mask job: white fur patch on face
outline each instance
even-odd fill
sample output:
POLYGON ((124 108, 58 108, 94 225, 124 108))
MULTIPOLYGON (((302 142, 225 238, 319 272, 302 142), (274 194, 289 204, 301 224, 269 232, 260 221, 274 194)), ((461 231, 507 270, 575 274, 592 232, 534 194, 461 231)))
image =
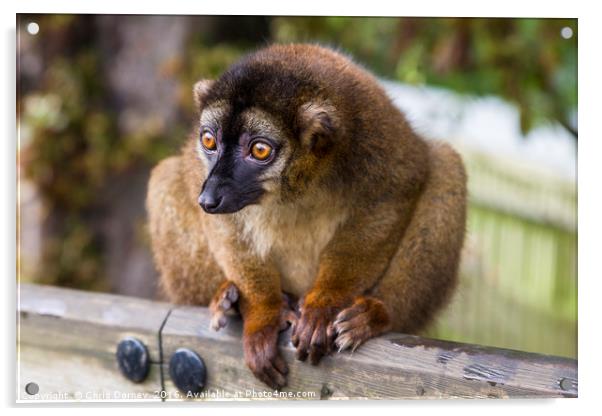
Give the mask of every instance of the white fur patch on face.
POLYGON ((263 188, 269 192, 274 192, 278 190, 281 182, 282 174, 285 168, 291 152, 291 147, 284 135, 281 128, 275 119, 263 110, 256 108, 251 108, 244 111, 241 116, 246 130, 252 136, 266 137, 275 141, 279 144, 279 149, 275 160, 268 166, 264 170, 258 179, 263 181, 263 188))
POLYGON ((203 110, 200 116, 200 122, 201 126, 206 125, 206 126, 219 127, 222 122, 224 117, 229 109, 229 105, 223 101, 219 101, 212 104, 208 107, 203 110))
MULTIPOLYGON (((202 129, 208 127, 216 134, 222 124, 223 119, 227 113, 229 107, 227 103, 220 101, 213 104, 209 107, 203 110, 200 116, 200 128, 202 129)), ((207 162, 205 153, 199 141, 197 141, 197 145, 196 147, 199 158, 205 163, 207 162)))

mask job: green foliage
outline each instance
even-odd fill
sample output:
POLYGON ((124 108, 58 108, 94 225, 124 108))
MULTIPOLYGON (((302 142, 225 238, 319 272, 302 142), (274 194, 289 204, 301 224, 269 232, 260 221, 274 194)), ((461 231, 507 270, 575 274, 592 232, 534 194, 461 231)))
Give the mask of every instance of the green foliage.
MULTIPOLYGON (((29 144, 24 155, 25 175, 35 182, 48 212, 58 211, 62 213, 61 217, 47 226, 52 234, 43 247, 42 259, 43 265, 36 279, 41 282, 89 288, 104 288, 104 282, 99 254, 101 248, 88 224, 83 221, 91 207, 107 173, 111 171, 116 159, 116 137, 112 114, 101 106, 102 88, 97 82, 94 73, 97 60, 93 52, 82 50, 70 63, 63 57, 57 57, 48 68, 44 82, 49 88, 27 95, 22 101, 22 115, 23 137, 29 144)), ((49 25, 45 30, 51 30, 55 25, 49 25)))
MULTIPOLYGON (((121 134, 117 127, 118 114, 111 104, 110 92, 98 70, 102 65, 101 55, 85 41, 60 44, 63 49, 50 59, 37 88, 20 97, 22 140, 26 145, 22 153, 25 176, 36 184, 48 217, 46 222, 42 260, 43 265, 35 278, 38 282, 92 289, 107 289, 107 282, 103 268, 103 245, 96 222, 102 209, 103 193, 112 178, 141 163, 152 165, 173 151, 165 137, 159 136, 156 130, 148 129, 128 135, 121 134)), ((38 19, 48 39, 67 39, 82 28, 82 21, 71 16, 49 16, 38 19)))
POLYGON ((244 47, 227 44, 219 44, 209 47, 203 39, 192 39, 188 46, 190 59, 182 66, 180 74, 180 82, 184 86, 182 104, 189 113, 193 113, 193 102, 192 87, 199 79, 216 79, 226 69, 240 58, 244 53, 244 47))
POLYGON ((95 57, 90 54, 84 53, 77 58, 75 65, 58 58, 50 67, 47 74, 46 82, 54 87, 48 91, 29 95, 24 101, 23 123, 28 129, 27 136, 31 136, 31 143, 28 149, 27 157, 36 163, 26 163, 26 174, 37 183, 43 195, 53 195, 47 202, 64 209, 75 210, 85 206, 89 203, 106 172, 111 168, 116 136, 111 121, 110 114, 98 107, 99 88, 85 83, 91 78, 90 70, 95 57), (62 169, 66 160, 72 161, 68 169, 62 169), (79 186, 82 182, 88 185, 85 187, 79 186))
POLYGON ((520 107, 523 133, 542 122, 557 121, 576 135, 576 128, 572 119, 577 104, 577 21, 573 19, 480 19, 458 18, 366 18, 336 17, 313 18, 281 17, 273 21, 274 39, 285 42, 314 41, 342 47, 371 69, 376 71, 382 76, 413 84, 438 85, 465 93, 500 95, 516 103, 520 107), (569 40, 561 37, 561 30, 566 27, 572 29, 573 35, 569 40))

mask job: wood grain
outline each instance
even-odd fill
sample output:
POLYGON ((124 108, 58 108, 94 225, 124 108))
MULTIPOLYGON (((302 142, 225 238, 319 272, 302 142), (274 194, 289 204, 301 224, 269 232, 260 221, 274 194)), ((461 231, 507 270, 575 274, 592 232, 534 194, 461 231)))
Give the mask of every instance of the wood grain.
POLYGON ((131 399, 156 400, 184 400, 192 398, 178 391, 169 378, 168 360, 178 348, 188 348, 203 358, 207 368, 207 387, 196 399, 206 400, 307 399, 393 399, 456 398, 533 398, 577 396, 577 360, 430 339, 394 333, 369 341, 353 353, 345 352, 326 357, 316 366, 295 360, 288 332, 281 334, 280 349, 289 366, 288 386, 280 392, 274 392, 255 379, 244 363, 240 336, 241 322, 235 319, 228 327, 217 333, 209 328, 210 315, 206 308, 184 307, 125 297, 30 285, 21 285, 19 304, 18 384, 17 398, 22 401, 32 400, 92 400, 97 401, 131 399), (127 336, 134 336, 146 344, 153 362, 149 376, 145 382, 137 385, 124 378, 116 367, 115 350, 117 343, 127 336), (25 384, 34 381, 40 386, 39 397, 25 394, 25 384))
POLYGON ((160 400, 157 391, 161 391, 160 357, 158 339, 159 330, 170 309, 169 305, 140 299, 41 286, 20 284, 18 298, 17 399, 25 401, 34 400, 118 400, 127 399, 160 400), (153 365, 145 382, 136 385, 121 375, 115 357, 117 343, 127 336, 136 337, 146 345, 153 365), (39 394, 33 396, 25 393, 25 385, 34 381, 39 387, 39 394))
MULTIPOLYGON (((575 360, 514 351, 427 339, 409 335, 391 334, 369 341, 353 353, 345 352, 326 357, 316 366, 295 359, 288 332, 281 335, 281 350, 289 366, 288 385, 283 391, 291 393, 296 398, 325 399, 356 399, 437 398, 518 398, 541 397, 577 397, 577 368, 575 360)), ((239 398, 253 399, 260 394, 264 397, 270 394, 270 390, 254 378, 244 363, 240 338, 241 324, 238 320, 217 334, 209 328, 209 312, 204 308, 181 307, 172 311, 162 332, 164 354, 166 361, 177 348, 185 347, 197 352, 205 361, 208 373, 207 388, 215 397, 209 399, 239 398)), ((169 398, 183 398, 167 378, 165 386, 169 398)))

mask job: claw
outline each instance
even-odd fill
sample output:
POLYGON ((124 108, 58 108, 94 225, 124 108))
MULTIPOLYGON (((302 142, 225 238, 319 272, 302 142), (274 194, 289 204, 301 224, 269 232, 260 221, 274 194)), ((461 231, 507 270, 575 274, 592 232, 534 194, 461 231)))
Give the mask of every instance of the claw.
POLYGON ((224 315, 215 313, 213 316, 210 323, 210 328, 215 331, 219 331, 222 328, 226 326, 227 322, 227 317, 224 315))
POLYGON ((338 347, 338 351, 339 353, 347 349, 352 343, 352 338, 347 335, 343 335, 339 337, 338 336, 335 342, 338 347))
POLYGON ((356 299, 352 306, 342 311, 338 314, 333 326, 337 334, 335 342, 339 352, 343 351, 350 348, 352 353, 367 340, 384 332, 390 328, 390 321, 388 313, 380 300, 372 298, 365 297, 356 299))
POLYGON ((350 321, 342 321, 335 325, 336 332, 340 335, 343 334, 351 329, 352 329, 352 325, 348 322, 350 321))

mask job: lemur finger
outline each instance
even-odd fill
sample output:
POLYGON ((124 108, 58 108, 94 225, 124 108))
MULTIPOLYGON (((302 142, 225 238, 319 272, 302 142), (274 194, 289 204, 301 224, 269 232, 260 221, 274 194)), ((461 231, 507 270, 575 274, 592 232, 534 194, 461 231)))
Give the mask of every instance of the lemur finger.
POLYGON ((358 302, 356 301, 353 305, 345 309, 338 313, 334 321, 335 324, 343 321, 348 320, 366 311, 368 306, 363 302, 358 302))
POLYGON ((219 306, 223 311, 231 309, 232 305, 231 301, 229 299, 225 298, 220 302, 219 306))
POLYGON ((312 336, 310 343, 310 350, 309 354, 311 365, 317 365, 322 357, 325 355, 327 347, 326 346, 326 327, 322 324, 318 323, 318 324, 312 336))
POLYGON ((356 326, 352 326, 347 330, 345 332, 339 333, 335 341, 339 352, 351 347, 353 351, 360 345, 365 341, 371 337, 371 331, 369 325, 360 325, 356 326))
POLYGON ((280 387, 277 379, 265 369, 260 370, 262 371, 258 370, 253 372, 254 375, 261 381, 273 389, 277 389, 280 387))
POLYGON ((343 351, 349 347, 353 344, 353 341, 350 335, 346 334, 345 334, 338 336, 335 341, 335 344, 338 349, 339 353, 343 351))
POLYGON ((305 326, 302 331, 298 336, 298 342, 296 356, 298 360, 302 361, 306 361, 309 351, 309 344, 311 340, 311 334, 312 336, 311 328, 305 326))
POLYGON ((328 324, 326 331, 326 344, 327 352, 328 354, 332 352, 334 344, 335 339, 337 335, 337 332, 332 322, 328 324))
POLYGON ((299 341, 299 337, 296 333, 295 323, 293 323, 291 339, 291 344, 296 348, 298 347, 299 341))
POLYGON ((225 292, 226 298, 230 300, 231 304, 237 302, 239 298, 239 294, 238 289, 234 284, 230 284, 226 291, 225 292))
POLYGON ((217 331, 227 325, 228 319, 224 314, 220 312, 215 312, 217 313, 214 313, 211 319, 210 325, 211 329, 217 331))
POLYGON ((239 295, 237 287, 231 282, 223 292, 220 299, 218 306, 221 310, 228 311, 233 309, 234 304, 238 301, 239 295))
POLYGON ((275 363, 266 359, 263 363, 260 369, 258 369, 258 373, 262 375, 261 380, 263 381, 272 388, 277 389, 282 387, 286 385, 286 379, 285 375, 276 368, 275 363))
POLYGON ((275 367, 281 374, 286 375, 288 374, 288 367, 285 360, 283 359, 281 355, 277 355, 274 360, 273 363, 275 367))

